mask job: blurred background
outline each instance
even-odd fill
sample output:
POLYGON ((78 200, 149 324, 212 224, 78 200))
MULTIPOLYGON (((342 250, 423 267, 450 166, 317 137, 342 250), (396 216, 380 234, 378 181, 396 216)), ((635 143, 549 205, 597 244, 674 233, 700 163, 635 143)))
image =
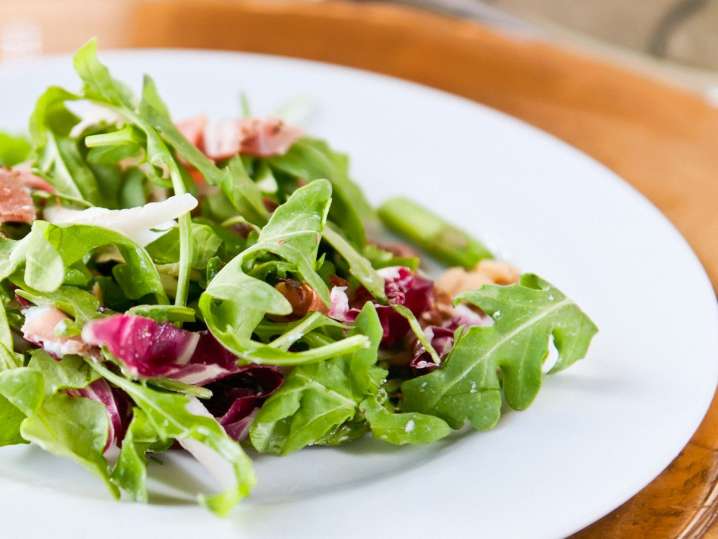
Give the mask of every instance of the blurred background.
MULTIPOLYGON (((479 20, 499 29, 521 35, 546 39, 618 62, 660 78, 705 94, 710 99, 718 101, 718 0, 393 0, 384 3, 397 3, 479 20)), ((127 27, 134 24, 138 10, 145 10, 147 5, 167 3, 141 0, 4 0, 0 4, 0 59, 6 60, 46 52, 69 51, 80 44, 101 26, 104 47, 126 45, 127 27), (73 25, 56 23, 66 13, 74 13, 73 25), (114 20, 113 25, 107 25, 106 20, 114 20)), ((294 3, 319 3, 323 0, 254 0, 254 3, 282 5, 294 3)), ((239 3, 244 0, 204 0, 208 3, 239 3)), ((358 3, 372 3, 365 0, 352 0, 358 3)))

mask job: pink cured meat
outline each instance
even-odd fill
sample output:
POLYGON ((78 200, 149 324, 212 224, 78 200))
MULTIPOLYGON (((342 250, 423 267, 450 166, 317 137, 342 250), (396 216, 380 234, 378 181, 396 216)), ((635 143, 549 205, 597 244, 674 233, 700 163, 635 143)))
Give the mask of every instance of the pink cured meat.
POLYGON ((22 181, 19 172, 4 169, 0 169, 0 223, 9 222, 32 223, 36 216, 36 210, 31 196, 29 187, 22 181))
POLYGON ((86 350, 86 346, 81 339, 74 337, 66 337, 58 335, 57 332, 63 324, 70 320, 68 316, 57 308, 50 306, 34 306, 23 309, 24 321, 21 330, 25 340, 40 347, 53 356, 59 358, 65 355, 74 354, 83 354, 86 350))
POLYGON ((213 160, 224 160, 239 154, 257 157, 269 157, 284 154, 303 134, 301 129, 287 124, 282 120, 274 118, 265 119, 261 118, 223 119, 209 122, 205 116, 197 116, 180 121, 176 125, 185 138, 213 160))

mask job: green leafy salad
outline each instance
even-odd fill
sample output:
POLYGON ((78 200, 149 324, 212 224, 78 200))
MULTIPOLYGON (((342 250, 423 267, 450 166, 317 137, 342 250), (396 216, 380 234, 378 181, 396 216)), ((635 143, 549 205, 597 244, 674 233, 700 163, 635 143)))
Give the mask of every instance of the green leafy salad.
POLYGON ((113 497, 147 502, 147 461, 169 451, 187 451, 221 487, 199 496, 199 502, 218 515, 227 515, 255 484, 251 453, 283 455, 312 446, 336 446, 370 435, 390 445, 433 443, 467 426, 485 431, 496 426, 504 406, 523 411, 535 399, 546 373, 559 371, 584 357, 597 328, 579 307, 549 282, 497 260, 482 243, 406 197, 393 198, 375 210, 349 176, 349 158, 280 118, 255 118, 247 111, 239 118, 217 120, 199 116, 179 121, 172 118, 149 75, 137 97, 97 59, 94 40, 74 54, 74 67, 83 84, 79 93, 53 86, 40 95, 29 121, 28 137, 0 133, 0 445, 34 444, 56 455, 70 457, 101 478, 113 497), (449 267, 434 280, 423 273, 419 250, 449 267), (382 243, 382 225, 408 243, 382 243))

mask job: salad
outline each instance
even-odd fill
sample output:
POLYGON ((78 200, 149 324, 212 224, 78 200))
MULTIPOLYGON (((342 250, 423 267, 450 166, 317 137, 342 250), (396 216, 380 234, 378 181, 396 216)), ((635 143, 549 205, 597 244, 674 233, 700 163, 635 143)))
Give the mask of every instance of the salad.
POLYGON ((198 502, 224 517, 256 484, 250 453, 283 455, 312 446, 337 446, 368 435, 395 445, 432 443, 466 427, 484 431, 497 425, 503 409, 525 410, 536 397, 545 374, 560 371, 584 357, 597 328, 575 303, 548 281, 499 260, 479 241, 406 197, 392 198, 375 210, 350 178, 348 157, 280 118, 256 118, 247 111, 239 119, 173 119, 148 75, 138 98, 97 59, 94 40, 76 52, 73 65, 83 84, 79 93, 52 86, 40 96, 29 121, 29 138, 0 134, 0 445, 34 444, 54 454, 71 458, 100 477, 113 497, 147 502, 147 461, 169 451, 188 451, 217 481, 217 490, 200 495, 198 502), (424 273, 420 252, 448 266, 435 281, 424 273), (385 242, 384 226, 407 243, 385 242), (78 115, 82 103, 94 107, 78 115))

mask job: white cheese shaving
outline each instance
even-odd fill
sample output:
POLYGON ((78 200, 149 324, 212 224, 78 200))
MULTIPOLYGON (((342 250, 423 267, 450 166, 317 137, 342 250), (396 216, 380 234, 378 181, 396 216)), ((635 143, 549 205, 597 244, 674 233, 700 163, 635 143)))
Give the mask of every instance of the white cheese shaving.
POLYGON ((69 209, 62 206, 50 206, 44 209, 44 218, 51 223, 59 225, 68 224, 84 224, 102 227, 121 233, 141 246, 145 246, 164 234, 170 228, 174 226, 176 218, 194 209, 198 203, 197 199, 190 194, 186 193, 182 195, 176 195, 159 202, 152 202, 139 207, 117 210, 112 210, 100 207, 93 207, 82 210, 69 209))

